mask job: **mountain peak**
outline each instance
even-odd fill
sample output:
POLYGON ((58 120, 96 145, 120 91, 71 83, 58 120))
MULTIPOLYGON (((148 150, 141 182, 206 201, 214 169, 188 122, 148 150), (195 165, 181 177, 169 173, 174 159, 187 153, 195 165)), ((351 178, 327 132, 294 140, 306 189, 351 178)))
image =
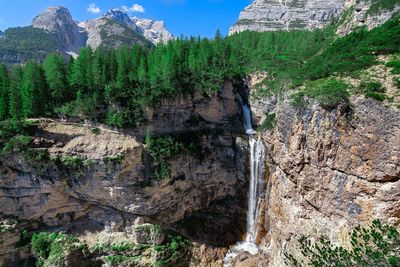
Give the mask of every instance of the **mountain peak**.
POLYGON ((33 19, 32 24, 33 28, 39 28, 47 31, 53 33, 55 37, 60 44, 62 49, 66 51, 70 51, 77 52, 80 48, 86 44, 86 38, 82 31, 77 25, 68 9, 62 6, 53 6, 48 8, 33 19))
POLYGON ((154 44, 156 44, 160 42, 167 42, 173 39, 174 39, 173 35, 166 29, 164 21, 153 20, 149 19, 144 19, 140 18, 133 16, 135 17, 131 17, 131 19, 142 32, 144 36, 154 44))
POLYGON ((127 14, 119 9, 112 9, 108 11, 100 18, 100 19, 104 18, 112 20, 123 25, 131 28, 135 30, 136 30, 136 26, 127 14))

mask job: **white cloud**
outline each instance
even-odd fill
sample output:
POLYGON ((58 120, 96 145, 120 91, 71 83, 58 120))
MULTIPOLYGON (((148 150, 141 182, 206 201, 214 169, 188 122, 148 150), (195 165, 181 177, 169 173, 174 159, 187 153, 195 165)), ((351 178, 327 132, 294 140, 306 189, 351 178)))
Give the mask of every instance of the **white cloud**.
POLYGON ((86 10, 89 12, 93 14, 97 14, 101 12, 101 9, 98 7, 97 7, 95 3, 92 3, 88 6, 90 7, 86 10))
POLYGON ((130 7, 126 6, 122 6, 118 9, 120 10, 127 13, 131 13, 136 12, 141 13, 145 13, 145 9, 142 5, 138 4, 134 4, 130 7))

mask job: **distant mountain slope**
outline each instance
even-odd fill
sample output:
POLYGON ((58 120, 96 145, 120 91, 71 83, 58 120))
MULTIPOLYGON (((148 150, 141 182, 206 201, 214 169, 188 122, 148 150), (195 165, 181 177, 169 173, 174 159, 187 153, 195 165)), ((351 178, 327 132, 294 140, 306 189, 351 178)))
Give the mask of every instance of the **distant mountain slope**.
POLYGON ((158 21, 146 19, 141 19, 137 17, 131 17, 131 19, 141 31, 143 36, 150 41, 155 44, 156 44, 162 41, 163 42, 167 42, 175 38, 173 36, 165 27, 164 21, 158 21))
POLYGON ((86 31, 88 37, 87 41, 87 45, 95 49, 100 46, 107 47, 118 47, 125 44, 132 44, 137 43, 145 45, 150 45, 150 41, 145 38, 140 32, 138 28, 128 15, 120 11, 113 10, 108 12, 103 16, 99 18, 83 22, 78 25, 86 31))
POLYGON ((30 59, 35 59, 38 61, 42 61, 48 53, 60 51, 58 42, 52 34, 41 29, 34 28, 31 26, 26 27, 20 27, 7 29, 4 33, 4 37, 0 39, 0 63, 3 63, 7 65, 24 63, 26 61, 30 59))
POLYGON ((166 42, 174 38, 170 32, 164 27, 164 22, 145 19, 131 18, 125 13, 118 10, 112 10, 107 12, 102 16, 98 18, 79 23, 73 20, 72 16, 67 8, 60 6, 54 6, 47 9, 34 18, 31 26, 19 28, 11 28, 5 31, 3 39, 3 32, 0 32, 0 62, 7 65, 24 63, 27 59, 34 59, 40 61, 49 53, 54 52, 58 52, 67 57, 78 54, 80 48, 90 46, 95 49, 101 46, 110 48, 114 48, 125 45, 141 44, 147 46, 158 43, 162 41, 166 42))
POLYGON ((1 30, 0 32, 0 37, 1 39, 4 35, 4 34, 1 30))
POLYGON ((400 10, 400 2, 393 0, 376 0, 372 1, 364 0, 289 0, 285 1, 275 0, 255 0, 252 4, 245 8, 240 14, 238 22, 230 28, 230 34, 247 30, 260 31, 271 31, 321 28, 328 24, 332 19, 338 18, 344 15, 347 20, 341 27, 344 34, 357 26, 361 26, 365 25, 373 27, 380 25, 391 17, 396 12, 400 10))

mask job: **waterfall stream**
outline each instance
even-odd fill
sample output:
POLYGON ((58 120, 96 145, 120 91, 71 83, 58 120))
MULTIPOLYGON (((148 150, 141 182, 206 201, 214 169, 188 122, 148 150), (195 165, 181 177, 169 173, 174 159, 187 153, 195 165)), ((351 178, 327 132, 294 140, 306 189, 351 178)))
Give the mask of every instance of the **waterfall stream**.
POLYGON ((251 113, 250 107, 246 104, 242 102, 243 114, 243 125, 249 139, 250 161, 250 182, 248 198, 247 225, 246 223, 246 238, 245 242, 240 242, 236 245, 230 248, 224 259, 224 267, 230 267, 232 264, 232 260, 239 254, 243 252, 248 252, 253 255, 258 254, 258 248, 256 243, 258 231, 260 208, 260 197, 262 194, 264 178, 265 146, 259 137, 257 141, 254 137, 255 130, 252 128, 251 113))

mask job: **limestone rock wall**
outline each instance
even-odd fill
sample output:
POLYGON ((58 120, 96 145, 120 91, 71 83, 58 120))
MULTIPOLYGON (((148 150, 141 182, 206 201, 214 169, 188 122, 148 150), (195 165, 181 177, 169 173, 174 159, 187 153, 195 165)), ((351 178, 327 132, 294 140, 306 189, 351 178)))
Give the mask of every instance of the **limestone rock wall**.
POLYGON ((310 29, 322 28, 335 19, 342 19, 338 32, 340 34, 346 34, 356 27, 366 25, 369 29, 380 25, 389 19, 400 10, 400 5, 396 5, 392 8, 388 9, 384 9, 368 12, 375 1, 361 0, 289 0, 285 1, 271 0, 255 0, 252 4, 245 8, 240 14, 238 22, 230 28, 230 34, 248 30, 264 32, 269 31, 304 29, 312 30, 310 29))
MULTIPOLYGON (((254 114, 261 114, 274 111, 277 115, 277 124, 274 130, 265 132, 262 136, 268 147, 266 180, 268 181, 265 220, 266 236, 261 243, 270 259, 270 266, 284 266, 284 252, 289 251, 296 256, 301 256, 296 246, 298 238, 302 235, 318 238, 322 235, 332 240, 337 240, 344 244, 349 244, 347 232, 356 225, 370 223, 374 218, 393 225, 400 225, 400 110, 377 101, 360 96, 351 98, 353 112, 349 114, 340 109, 325 110, 311 100, 306 109, 297 109, 291 106, 289 99, 276 103, 275 97, 263 102, 253 101, 254 114)), ((260 115, 255 115, 256 119, 260 119, 260 115)))
MULTIPOLYGON (((144 136, 146 131, 114 131, 106 127, 47 120, 39 120, 32 147, 37 150, 47 149, 51 160, 28 160, 19 153, 0 158, 0 170, 2 174, 0 181, 0 220, 16 219, 20 222, 16 227, 4 248, 0 252, 0 265, 8 266, 21 250, 16 245, 20 238, 21 231, 65 230, 79 235, 86 232, 127 232, 139 218, 142 222, 156 223, 179 232, 189 238, 202 244, 217 246, 226 246, 237 241, 245 230, 247 186, 245 177, 247 152, 246 141, 242 140, 241 126, 237 130, 231 125, 241 125, 241 110, 237 95, 231 83, 227 83, 215 96, 188 96, 178 100, 165 101, 148 114, 148 127, 153 135, 188 134, 197 138, 198 151, 194 154, 184 153, 177 155, 170 161, 172 178, 162 181, 154 181, 154 166, 145 151, 144 136), (192 128, 185 128, 190 124, 192 128)), ((1 240, 4 233, 0 233, 1 240)))

